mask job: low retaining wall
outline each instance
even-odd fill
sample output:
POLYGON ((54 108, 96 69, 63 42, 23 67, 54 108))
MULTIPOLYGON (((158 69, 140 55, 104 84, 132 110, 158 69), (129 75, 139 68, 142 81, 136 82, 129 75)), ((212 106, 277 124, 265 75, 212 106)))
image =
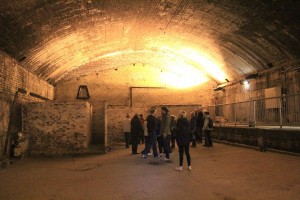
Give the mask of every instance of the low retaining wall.
POLYGON ((256 146, 265 148, 269 148, 279 150, 297 153, 300 153, 300 132, 295 130, 273 129, 263 129, 247 127, 215 127, 212 133, 212 138, 215 139, 222 140, 230 142, 243 144, 252 146, 256 146))
POLYGON ((22 110, 23 122, 23 131, 24 135, 29 137, 29 151, 30 155, 63 155, 83 152, 87 150, 91 139, 91 108, 90 103, 78 101, 48 101, 50 102, 38 103, 29 103, 24 105, 22 110))

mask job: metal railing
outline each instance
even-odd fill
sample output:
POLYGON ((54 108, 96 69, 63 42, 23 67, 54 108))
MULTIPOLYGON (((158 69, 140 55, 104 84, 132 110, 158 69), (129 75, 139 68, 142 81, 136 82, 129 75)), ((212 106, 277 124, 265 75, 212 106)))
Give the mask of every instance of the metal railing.
POLYGON ((242 125, 257 126, 255 125, 264 126, 300 126, 300 94, 296 95, 293 95, 278 97, 255 100, 234 103, 209 106, 208 109, 212 118, 215 122, 226 125, 242 125))

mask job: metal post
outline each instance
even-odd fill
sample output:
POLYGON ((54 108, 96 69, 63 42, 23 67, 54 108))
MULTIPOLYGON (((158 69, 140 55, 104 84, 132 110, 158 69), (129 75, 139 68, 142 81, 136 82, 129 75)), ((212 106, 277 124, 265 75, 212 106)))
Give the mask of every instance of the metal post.
POLYGON ((282 115, 282 100, 283 99, 279 98, 279 109, 280 123, 280 127, 281 129, 283 124, 282 115))
POLYGON ((234 113, 235 123, 235 127, 237 124, 236 111, 236 106, 235 105, 237 104, 233 104, 234 108, 234 113))
POLYGON ((254 111, 253 116, 254 120, 253 118, 253 124, 254 122, 253 127, 257 126, 256 125, 256 102, 254 99, 253 104, 253 113, 254 111))

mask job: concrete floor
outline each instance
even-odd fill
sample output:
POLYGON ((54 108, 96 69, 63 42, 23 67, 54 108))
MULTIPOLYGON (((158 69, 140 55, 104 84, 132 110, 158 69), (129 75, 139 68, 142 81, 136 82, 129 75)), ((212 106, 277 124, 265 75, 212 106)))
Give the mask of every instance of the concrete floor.
POLYGON ((219 144, 215 144, 214 149, 208 149, 201 146, 191 149, 192 163, 192 171, 186 171, 186 164, 184 172, 178 172, 173 169, 177 166, 178 158, 177 150, 171 155, 172 162, 166 163, 158 159, 151 158, 143 159, 138 155, 130 155, 129 149, 117 149, 107 154, 79 157, 74 159, 70 158, 27 158, 16 162, 0 172, 0 199, 7 200, 13 199, 32 200, 82 199, 121 200, 145 200, 176 199, 187 200, 199 199, 212 200, 216 199, 220 200, 263 199, 296 200, 300 199, 300 157, 278 154, 269 152, 263 153, 255 150, 219 144))

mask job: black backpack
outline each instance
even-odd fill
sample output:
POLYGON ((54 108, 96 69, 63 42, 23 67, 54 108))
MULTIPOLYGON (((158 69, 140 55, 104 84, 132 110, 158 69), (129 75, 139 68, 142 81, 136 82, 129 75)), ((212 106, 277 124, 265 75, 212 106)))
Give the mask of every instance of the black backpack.
POLYGON ((208 128, 213 129, 213 122, 211 118, 209 118, 208 127, 208 128))

